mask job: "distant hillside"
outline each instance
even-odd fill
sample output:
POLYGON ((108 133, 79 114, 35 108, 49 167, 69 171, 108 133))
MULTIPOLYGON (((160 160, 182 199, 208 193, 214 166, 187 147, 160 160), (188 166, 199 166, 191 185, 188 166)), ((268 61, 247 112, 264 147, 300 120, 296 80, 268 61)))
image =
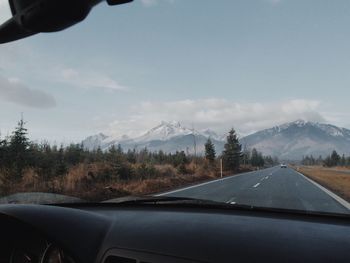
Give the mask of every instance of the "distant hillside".
POLYGON ((241 141, 242 145, 248 148, 255 148, 264 153, 262 154, 276 156, 282 159, 300 160, 305 155, 312 155, 316 157, 320 155, 324 157, 328 155, 332 150, 336 150, 339 153, 349 155, 350 151, 350 130, 344 128, 340 128, 334 125, 317 123, 300 120, 285 124, 268 129, 260 131, 245 137, 241 141))

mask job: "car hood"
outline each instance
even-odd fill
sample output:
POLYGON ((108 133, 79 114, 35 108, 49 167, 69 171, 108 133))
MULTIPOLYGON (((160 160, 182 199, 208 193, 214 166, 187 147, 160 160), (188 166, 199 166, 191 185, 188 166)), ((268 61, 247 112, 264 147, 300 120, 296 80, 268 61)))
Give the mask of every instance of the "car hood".
POLYGON ((57 194, 52 193, 36 192, 27 192, 25 193, 19 193, 3 197, 0 198, 0 204, 12 204, 10 203, 19 204, 48 204, 67 203, 71 203, 84 202, 83 200, 75 197, 57 194))

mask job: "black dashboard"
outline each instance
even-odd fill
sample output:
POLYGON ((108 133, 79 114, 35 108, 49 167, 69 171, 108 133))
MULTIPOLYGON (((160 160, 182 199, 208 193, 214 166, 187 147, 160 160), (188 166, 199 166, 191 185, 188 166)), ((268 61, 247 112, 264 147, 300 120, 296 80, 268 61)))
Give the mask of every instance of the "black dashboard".
POLYGON ((265 212, 164 205, 122 205, 104 204, 98 205, 81 204, 64 206, 36 205, 0 205, 1 254, 0 262, 24 263, 29 262, 51 263, 55 262, 76 263, 102 262, 111 263, 212 262, 350 262, 350 222, 347 218, 286 213, 265 212))

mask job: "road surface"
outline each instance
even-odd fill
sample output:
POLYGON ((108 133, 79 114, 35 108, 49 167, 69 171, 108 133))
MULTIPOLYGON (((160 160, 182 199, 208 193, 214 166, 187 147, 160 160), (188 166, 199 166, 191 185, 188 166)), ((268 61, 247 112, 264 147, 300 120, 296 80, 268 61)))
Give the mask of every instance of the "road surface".
POLYGON ((326 190, 322 189, 316 184, 291 168, 280 168, 279 166, 261 170, 237 175, 193 186, 161 194, 159 196, 187 197, 211 200, 236 204, 244 204, 262 207, 267 207, 291 209, 328 212, 333 213, 350 213, 350 204, 326 190))

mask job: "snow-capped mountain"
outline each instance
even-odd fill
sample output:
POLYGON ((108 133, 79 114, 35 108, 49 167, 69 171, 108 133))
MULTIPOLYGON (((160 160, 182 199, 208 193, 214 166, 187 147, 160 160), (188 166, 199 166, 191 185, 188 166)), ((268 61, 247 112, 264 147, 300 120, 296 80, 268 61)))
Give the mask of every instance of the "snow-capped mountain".
POLYGON ((188 153, 194 153, 194 147, 199 154, 204 152, 204 145, 209 137, 219 149, 223 149, 223 142, 219 139, 220 137, 213 130, 208 129, 201 131, 194 130, 183 126, 178 122, 174 121, 169 122, 163 121, 158 125, 138 137, 132 138, 125 136, 107 136, 101 133, 97 135, 91 136, 85 139, 82 143, 84 147, 89 150, 93 150, 99 147, 103 150, 107 150, 110 146, 120 144, 124 150, 133 149, 141 149, 146 147, 151 151, 156 151, 161 150, 168 152, 184 151, 188 153))
POLYGON ((293 122, 285 124, 268 129, 260 131, 242 138, 241 142, 243 146, 249 149, 255 148, 267 155, 277 156, 286 159, 292 159, 296 160, 301 159, 303 155, 313 155, 317 158, 320 154, 324 157, 334 150, 341 154, 350 154, 350 130, 332 125, 312 122, 302 120, 298 120, 293 122))
POLYGON ((134 141, 139 142, 144 142, 153 141, 157 140, 164 141, 168 140, 174 137, 181 136, 190 135, 188 134, 193 134, 193 130, 187 129, 189 128, 184 127, 178 122, 175 121, 169 122, 162 121, 161 124, 153 128, 140 137, 134 139, 134 141))
POLYGON ((89 149, 91 150, 96 149, 102 145, 104 141, 105 140, 109 137, 108 136, 102 133, 100 133, 95 135, 87 137, 82 143, 83 143, 84 148, 89 149))
POLYGON ((350 135, 350 130, 343 128, 338 127, 330 124, 327 124, 315 122, 311 122, 303 120, 296 120, 296 121, 284 124, 280 126, 277 126, 269 130, 276 130, 282 131, 287 129, 291 127, 297 127, 302 128, 307 126, 317 128, 321 130, 330 136, 337 137, 337 136, 344 137, 349 137, 350 135))
MULTIPOLYGON (((303 120, 296 121, 284 124, 260 131, 242 138, 240 141, 244 149, 250 149, 255 148, 266 155, 276 156, 282 159, 299 160, 306 155, 312 155, 316 157, 320 155, 326 157, 331 151, 335 150, 341 154, 350 155, 350 130, 332 125, 305 121, 303 120)), ((110 146, 120 144, 124 150, 133 149, 141 149, 146 147, 151 151, 157 151, 161 150, 168 152, 184 151, 191 154, 194 153, 195 147, 198 154, 204 154, 204 145, 209 137, 215 145, 217 153, 221 153, 226 139, 225 135, 219 136, 213 131, 209 129, 198 131, 187 128, 183 126, 178 122, 164 122, 146 132, 141 136, 134 138, 130 138, 126 136, 107 136, 101 133, 87 138, 82 142, 85 148, 91 150, 99 148, 106 151, 110 146)))

